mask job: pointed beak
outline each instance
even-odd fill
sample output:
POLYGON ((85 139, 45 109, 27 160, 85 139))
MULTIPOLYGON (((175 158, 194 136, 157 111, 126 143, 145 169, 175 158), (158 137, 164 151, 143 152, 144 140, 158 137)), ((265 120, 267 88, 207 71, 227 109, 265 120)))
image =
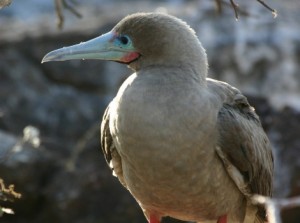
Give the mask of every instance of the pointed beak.
POLYGON ((109 60, 122 62, 126 63, 131 62, 126 60, 136 57, 134 56, 138 57, 138 53, 136 53, 134 48, 124 48, 120 46, 117 41, 117 34, 111 31, 98 37, 91 40, 74 45, 73 46, 65 47, 52 51, 45 55, 43 59, 42 58, 42 63, 52 61, 63 61, 77 59, 90 59, 109 60))

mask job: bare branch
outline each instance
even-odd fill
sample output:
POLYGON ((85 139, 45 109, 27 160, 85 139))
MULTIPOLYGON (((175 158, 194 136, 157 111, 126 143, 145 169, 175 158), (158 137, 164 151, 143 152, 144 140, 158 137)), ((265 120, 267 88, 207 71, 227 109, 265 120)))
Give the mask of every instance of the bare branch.
MULTIPOLYGON (((5 185, 3 179, 0 178, 0 200, 5 201, 14 201, 14 199, 18 199, 21 198, 21 194, 16 192, 14 189, 14 185, 9 185, 7 188, 5 185)), ((0 217, 4 214, 2 213, 10 214, 14 214, 13 210, 9 208, 5 208, 1 206, 0 207, 0 217)))
POLYGON ((61 0, 55 0, 55 7, 57 18, 58 19, 57 22, 57 27, 60 29, 62 29, 64 21, 64 17, 62 11, 62 6, 63 8, 61 0))
POLYGON ((222 13, 222 0, 215 0, 216 11, 220 14, 222 13))
POLYGON ((55 8, 57 16, 58 21, 57 22, 57 27, 60 29, 62 29, 64 22, 64 18, 63 11, 64 7, 67 11, 68 10, 77 17, 80 18, 82 18, 82 15, 72 6, 65 0, 55 0, 55 8))
POLYGON ((234 0, 230 0, 231 5, 234 10, 235 14, 236 21, 237 20, 238 20, 239 17, 238 12, 238 4, 235 3, 234 0))
POLYGON ((98 131, 99 131, 99 125, 100 124, 96 123, 92 125, 84 135, 80 138, 79 139, 72 153, 70 158, 66 161, 66 168, 68 171, 72 171, 75 169, 75 165, 78 157, 80 154, 86 147, 89 141, 96 136, 98 131))
POLYGON ((17 198, 21 198, 21 194, 16 192, 14 189, 14 185, 9 185, 7 188, 4 183, 4 182, 0 177, 0 199, 6 201, 6 200, 11 201, 12 201, 17 198))
MULTIPOLYGON (((216 0, 216 1, 220 1, 221 12, 220 10, 219 12, 217 7, 216 10, 220 13, 222 13, 223 9, 222 5, 223 6, 224 6, 232 8, 232 4, 229 2, 222 0, 224 1, 220 0, 216 0)), ((246 16, 250 16, 249 12, 248 12, 245 10, 241 8, 237 5, 237 8, 236 8, 238 15, 246 16)))
POLYGON ((262 0, 256 0, 266 8, 272 12, 274 18, 278 17, 277 16, 277 10, 276 10, 272 8, 268 5, 262 0))
MULTIPOLYGON (((215 0, 216 10, 219 14, 222 13, 223 5, 230 5, 230 6, 234 11, 236 20, 238 20, 239 16, 240 15, 249 16, 249 12, 248 14, 247 10, 242 10, 239 6, 235 1, 236 0, 229 0, 229 2, 224 0, 215 0)), ((274 18, 277 17, 277 12, 276 10, 272 8, 263 1, 265 0, 255 0, 264 6, 266 8, 272 12, 274 18)))
POLYGON ((280 199, 270 198, 258 195, 257 195, 253 198, 255 203, 260 204, 267 204, 271 202, 274 203, 276 203, 277 206, 282 209, 289 208, 293 208, 299 206, 300 206, 300 196, 289 198, 280 199))
POLYGON ((65 1, 67 0, 62 0, 62 3, 65 9, 69 10, 69 11, 79 18, 82 18, 82 15, 72 6, 65 1))
POLYGON ((267 213, 269 221, 269 223, 281 223, 280 211, 283 209, 290 208, 299 207, 300 205, 300 196, 295 197, 291 198, 282 199, 278 199, 266 197, 259 195, 254 195, 252 199, 253 203, 263 205, 267 206, 266 207, 267 213))

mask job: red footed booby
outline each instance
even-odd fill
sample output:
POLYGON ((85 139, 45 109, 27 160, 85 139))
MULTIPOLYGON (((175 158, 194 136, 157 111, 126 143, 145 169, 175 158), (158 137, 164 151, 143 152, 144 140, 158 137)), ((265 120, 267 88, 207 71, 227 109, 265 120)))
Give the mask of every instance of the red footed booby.
POLYGON ((125 17, 109 32, 94 39, 72 46, 63 48, 50 52, 44 57, 42 62, 78 59, 95 59, 116 61, 126 64, 135 71, 122 85, 115 97, 108 106, 104 114, 101 126, 101 140, 103 153, 108 164, 123 186, 127 188, 141 207, 149 223, 160 223, 163 216, 168 216, 186 221, 192 221, 204 223, 255 223, 268 221, 264 207, 254 205, 251 201, 254 194, 272 196, 273 160, 270 143, 253 108, 249 104, 245 96, 237 89, 224 82, 207 78, 208 67, 206 54, 194 31, 183 21, 170 15, 155 13, 137 13, 125 17))

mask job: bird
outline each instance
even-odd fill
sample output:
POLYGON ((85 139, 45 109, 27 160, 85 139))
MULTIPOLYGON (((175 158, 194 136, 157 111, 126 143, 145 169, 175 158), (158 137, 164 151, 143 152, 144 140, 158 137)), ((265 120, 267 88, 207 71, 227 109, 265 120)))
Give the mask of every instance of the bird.
POLYGON ((55 50, 45 55, 42 62, 71 60, 76 59, 93 59, 113 61, 125 64, 134 71, 122 84, 116 95, 105 110, 101 125, 101 144, 105 159, 112 172, 137 201, 149 223, 160 223, 166 215, 179 220, 206 223, 252 223, 267 222, 266 208, 253 203, 253 195, 272 196, 272 186, 274 165, 271 144, 254 109, 248 102, 247 98, 236 88, 225 82, 208 78, 208 61, 206 52, 195 32, 188 24, 179 18, 165 13, 147 12, 139 12, 127 16, 114 26, 111 31, 88 41, 55 50))

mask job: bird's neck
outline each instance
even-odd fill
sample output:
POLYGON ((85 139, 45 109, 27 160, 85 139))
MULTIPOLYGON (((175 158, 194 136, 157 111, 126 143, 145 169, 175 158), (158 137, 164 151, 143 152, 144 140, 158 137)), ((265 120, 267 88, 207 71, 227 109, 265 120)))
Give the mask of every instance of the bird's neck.
POLYGON ((197 67, 198 65, 186 63, 180 63, 180 62, 175 64, 169 63, 160 64, 158 63, 154 64, 143 67, 143 69, 137 69, 136 74, 139 75, 148 75, 152 77, 150 78, 157 78, 161 80, 162 82, 166 81, 167 82, 198 82, 200 86, 201 85, 206 86, 206 79, 207 73, 206 69, 201 70, 201 67, 197 67))
POLYGON ((179 77, 177 78, 197 79, 200 83, 205 85, 207 76, 208 66, 207 57, 204 49, 199 42, 198 46, 196 43, 195 48, 184 49, 186 51, 177 51, 166 55, 162 55, 144 58, 141 55, 141 58, 129 64, 129 67, 138 73, 143 73, 142 71, 151 69, 156 70, 155 73, 159 75, 163 73, 173 74, 179 77))

